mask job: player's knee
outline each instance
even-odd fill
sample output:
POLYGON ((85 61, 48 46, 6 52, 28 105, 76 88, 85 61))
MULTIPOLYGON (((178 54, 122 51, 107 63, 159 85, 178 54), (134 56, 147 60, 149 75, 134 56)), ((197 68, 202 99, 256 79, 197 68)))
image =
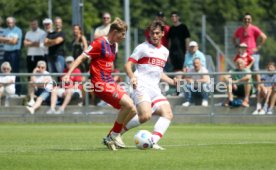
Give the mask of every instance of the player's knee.
POLYGON ((150 114, 148 115, 141 115, 139 118, 140 123, 144 123, 151 119, 151 115, 150 114))

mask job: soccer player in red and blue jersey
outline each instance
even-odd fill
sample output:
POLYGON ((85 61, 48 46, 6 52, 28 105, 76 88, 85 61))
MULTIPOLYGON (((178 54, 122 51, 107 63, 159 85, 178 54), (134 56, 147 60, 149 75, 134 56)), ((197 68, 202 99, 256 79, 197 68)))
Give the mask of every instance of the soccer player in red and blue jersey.
POLYGON ((124 148, 125 145, 121 138, 120 133, 122 129, 124 121, 129 114, 135 114, 135 107, 132 100, 120 86, 116 83, 111 75, 113 66, 117 51, 117 43, 121 42, 125 37, 127 29, 127 24, 117 17, 110 27, 110 30, 107 36, 100 37, 94 40, 84 52, 76 59, 71 68, 68 72, 64 77, 63 81, 68 81, 72 72, 77 66, 88 58, 92 59, 91 60, 90 67, 91 80, 95 94, 100 98, 114 107, 114 108, 119 109, 118 115, 113 127, 105 140, 105 143, 110 150, 116 150, 116 147, 124 148))

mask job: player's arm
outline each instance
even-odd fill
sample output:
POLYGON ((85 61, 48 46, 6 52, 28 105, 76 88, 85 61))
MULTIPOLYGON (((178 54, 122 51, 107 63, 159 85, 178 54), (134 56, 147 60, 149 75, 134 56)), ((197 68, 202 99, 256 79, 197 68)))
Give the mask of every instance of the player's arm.
POLYGON ((77 56, 77 59, 73 62, 71 67, 68 72, 64 75, 63 80, 63 81, 68 82, 70 81, 70 76, 74 70, 76 68, 83 62, 88 58, 83 52, 78 58, 77 56))
POLYGON ((84 51, 88 48, 88 44, 86 39, 85 36, 82 36, 83 49, 84 51))
POLYGON ((0 43, 7 43, 8 42, 8 38, 1 36, 0 37, 0 43))
POLYGON ((125 65, 125 66, 124 68, 126 73, 130 79, 130 82, 135 90, 136 86, 137 88, 137 80, 132 69, 135 63, 131 61, 128 61, 125 65))
POLYGON ((197 79, 196 82, 207 83, 208 83, 210 79, 209 75, 203 75, 201 79, 197 79))
POLYGON ((247 67, 249 70, 251 68, 255 61, 255 59, 254 58, 250 56, 252 60, 251 61, 249 65, 247 67))
POLYGON ((45 46, 49 47, 60 44, 61 43, 65 40, 64 39, 63 37, 58 37, 54 39, 51 39, 45 38, 44 43, 45 46))
POLYGON ((237 48, 239 45, 238 37, 237 34, 238 34, 237 31, 237 29, 232 36, 232 44, 235 45, 233 46, 237 48))
POLYGON ((33 42, 27 39, 25 39, 24 42, 24 46, 27 47, 39 47, 39 42, 33 42))
POLYGON ((246 82, 247 82, 251 79, 251 75, 250 74, 246 74, 245 76, 240 79, 232 81, 234 82, 232 83, 246 82))
POLYGON ((177 78, 173 79, 169 77, 163 72, 162 71, 161 77, 161 81, 163 81, 169 83, 171 85, 176 85, 177 79, 175 79, 177 78))
POLYGON ((267 38, 267 37, 265 33, 261 32, 260 37, 261 40, 260 41, 258 45, 257 46, 257 50, 261 50, 260 49, 265 42, 267 38))
POLYGON ((4 37, 0 37, 0 42, 7 44, 14 45, 16 45, 18 41, 18 38, 17 37, 9 38, 4 37))

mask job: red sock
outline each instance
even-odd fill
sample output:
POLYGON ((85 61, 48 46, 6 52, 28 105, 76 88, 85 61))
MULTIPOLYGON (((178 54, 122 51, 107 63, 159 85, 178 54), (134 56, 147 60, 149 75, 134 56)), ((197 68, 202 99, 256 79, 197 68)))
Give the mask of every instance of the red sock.
POLYGON ((112 131, 116 133, 120 133, 123 127, 123 124, 120 124, 116 121, 114 124, 113 129, 112 127, 112 131))

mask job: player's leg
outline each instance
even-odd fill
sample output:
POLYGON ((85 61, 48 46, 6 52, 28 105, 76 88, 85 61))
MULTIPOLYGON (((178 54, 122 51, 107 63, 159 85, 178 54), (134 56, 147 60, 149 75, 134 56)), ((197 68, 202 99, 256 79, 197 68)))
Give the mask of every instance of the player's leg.
POLYGON ((74 92, 73 89, 66 89, 65 92, 65 96, 62 104, 59 108, 57 113, 61 114, 62 112, 63 114, 66 107, 69 103, 70 102, 74 92))
POLYGON ((252 88, 250 83, 248 80, 245 85, 244 83, 244 91, 245 95, 242 105, 245 107, 249 107, 249 100, 251 89, 252 88))
POLYGON ((263 109, 266 114, 268 110, 269 101, 271 97, 272 92, 272 88, 270 87, 265 87, 267 90, 267 92, 265 96, 265 102, 263 108, 263 109))
POLYGON ((50 108, 46 113, 49 114, 53 114, 57 111, 55 109, 58 97, 58 94, 61 89, 57 87, 54 87, 52 91, 51 92, 50 108))
POLYGON ((269 107, 267 113, 268 114, 272 114, 273 112, 273 107, 275 106, 276 102, 276 87, 273 87, 272 90, 272 94, 271 94, 269 107))
POLYGON ((123 148, 125 147, 125 145, 121 137, 120 133, 123 127, 124 120, 125 120, 128 115, 128 114, 132 114, 136 112, 135 107, 132 100, 131 99, 127 94, 124 94, 119 103, 121 108, 120 109, 118 113, 117 117, 112 129, 110 131, 107 138, 104 139, 104 145, 105 143, 108 147, 110 149, 114 150, 113 142, 116 147, 123 148))
POLYGON ((151 103, 147 101, 145 101, 136 105, 137 114, 134 115, 131 120, 128 121, 124 127, 121 132, 121 134, 123 134, 127 131, 134 128, 139 126, 140 124, 144 123, 150 119, 152 114, 151 105, 151 103))
POLYGON ((168 102, 164 102, 158 106, 158 109, 153 113, 159 115, 160 117, 155 124, 153 132, 153 141, 154 145, 153 148, 155 149, 159 149, 161 150, 165 148, 163 148, 158 145, 157 144, 159 140, 163 137, 169 126, 173 117, 173 116, 170 104, 168 102))
POLYGON ((136 105, 136 112, 137 114, 133 113, 135 114, 130 120, 126 119, 124 128, 121 132, 121 134, 125 133, 126 131, 136 127, 145 122, 151 118, 151 112, 152 114, 151 107, 151 100, 150 96, 151 92, 147 90, 148 88, 141 86, 134 90, 133 97, 134 102, 136 105))

